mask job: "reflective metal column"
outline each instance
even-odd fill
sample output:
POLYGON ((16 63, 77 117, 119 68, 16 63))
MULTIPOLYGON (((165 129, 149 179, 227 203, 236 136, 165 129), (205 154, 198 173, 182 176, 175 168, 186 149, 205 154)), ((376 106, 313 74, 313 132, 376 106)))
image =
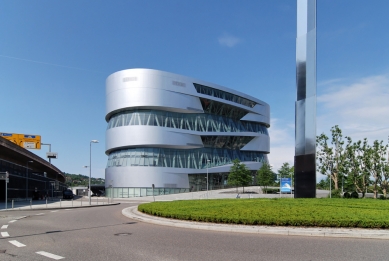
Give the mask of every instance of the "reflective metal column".
POLYGON ((297 0, 297 27, 296 50, 296 72, 297 100, 295 106, 295 157, 294 161, 295 171, 295 198, 312 198, 316 197, 316 107, 316 0, 297 0))

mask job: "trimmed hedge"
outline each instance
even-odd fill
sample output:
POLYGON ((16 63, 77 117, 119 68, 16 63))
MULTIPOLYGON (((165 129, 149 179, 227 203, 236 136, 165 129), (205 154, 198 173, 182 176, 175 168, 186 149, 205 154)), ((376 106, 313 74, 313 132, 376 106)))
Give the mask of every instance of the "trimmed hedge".
POLYGON ((263 193, 268 194, 275 194, 279 193, 279 189, 277 187, 276 189, 272 188, 265 188, 267 189, 263 189, 263 193))
POLYGON ((389 228, 389 222, 388 215, 389 201, 383 200, 357 200, 331 199, 298 199, 276 198, 274 199, 243 199, 195 200, 164 202, 156 202, 138 205, 138 210, 148 214, 163 217, 177 219, 195 221, 221 223, 227 223, 251 225, 292 226, 337 227, 381 228, 389 228))

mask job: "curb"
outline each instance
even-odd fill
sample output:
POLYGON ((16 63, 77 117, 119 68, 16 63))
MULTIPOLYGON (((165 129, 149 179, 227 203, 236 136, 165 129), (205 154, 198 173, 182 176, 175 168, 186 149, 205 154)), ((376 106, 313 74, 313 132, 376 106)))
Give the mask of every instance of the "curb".
POLYGON ((136 206, 132 207, 129 207, 122 210, 122 214, 127 217, 142 222, 158 225, 168 226, 180 228, 198 229, 203 230, 223 232, 227 232, 248 233, 266 235, 306 236, 325 237, 351 238, 372 239, 378 239, 389 240, 389 230, 370 229, 346 228, 316 228, 294 227, 283 227, 261 226, 255 226, 231 224, 208 223, 191 221, 185 221, 151 216, 138 211, 136 206))

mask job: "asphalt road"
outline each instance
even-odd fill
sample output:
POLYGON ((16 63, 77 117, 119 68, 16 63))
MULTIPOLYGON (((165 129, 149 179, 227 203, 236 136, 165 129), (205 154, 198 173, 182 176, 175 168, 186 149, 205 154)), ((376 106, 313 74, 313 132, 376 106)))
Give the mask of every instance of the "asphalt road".
POLYGON ((195 230, 167 227, 137 222, 127 218, 120 213, 122 209, 136 204, 125 203, 117 206, 107 206, 66 210, 25 211, 1 212, 0 227, 7 225, 9 227, 0 229, 0 260, 54 260, 61 257, 68 260, 214 260, 264 260, 269 261, 278 260, 389 260, 389 242, 385 240, 307 237, 246 234, 195 230), (19 243, 25 245, 18 248, 19 243), (21 219, 14 218, 28 216, 21 219))

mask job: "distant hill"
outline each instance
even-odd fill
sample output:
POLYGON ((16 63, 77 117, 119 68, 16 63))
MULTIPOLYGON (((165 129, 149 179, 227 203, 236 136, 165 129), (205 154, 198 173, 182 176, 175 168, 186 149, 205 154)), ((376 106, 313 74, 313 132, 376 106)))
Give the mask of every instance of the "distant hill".
MULTIPOLYGON (((78 174, 76 174, 64 173, 66 177, 66 185, 70 187, 81 186, 88 186, 89 182, 89 176, 78 174)), ((95 178, 91 177, 91 183, 92 185, 105 184, 105 179, 99 178, 95 178)))

